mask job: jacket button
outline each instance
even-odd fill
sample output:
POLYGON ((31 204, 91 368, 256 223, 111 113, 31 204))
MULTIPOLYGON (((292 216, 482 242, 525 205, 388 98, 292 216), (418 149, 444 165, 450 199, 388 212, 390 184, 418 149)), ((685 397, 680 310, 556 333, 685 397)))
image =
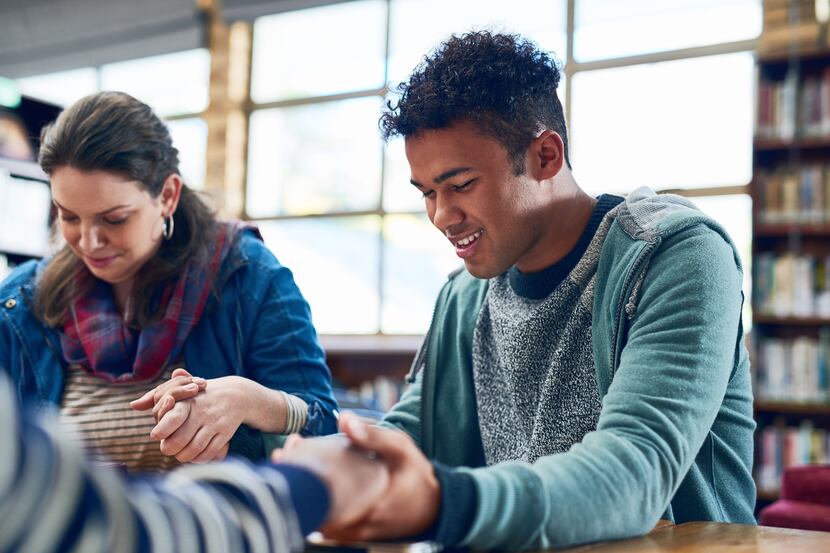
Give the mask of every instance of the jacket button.
POLYGON ((13 298, 9 298, 4 304, 7 309, 11 309, 15 307, 17 305, 17 301, 13 298))

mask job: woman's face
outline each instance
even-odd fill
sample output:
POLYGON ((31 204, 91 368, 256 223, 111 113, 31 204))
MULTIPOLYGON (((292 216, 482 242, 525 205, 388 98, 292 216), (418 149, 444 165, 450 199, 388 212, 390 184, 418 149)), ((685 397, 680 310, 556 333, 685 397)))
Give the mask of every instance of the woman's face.
POLYGON ((115 173, 100 170, 84 171, 63 165, 50 174, 53 200, 58 209, 61 232, 68 245, 96 277, 112 284, 130 283, 140 269, 157 251, 161 244, 164 218, 173 212, 178 195, 175 181, 181 182, 178 175, 170 175, 160 196, 155 199, 138 183, 115 173))

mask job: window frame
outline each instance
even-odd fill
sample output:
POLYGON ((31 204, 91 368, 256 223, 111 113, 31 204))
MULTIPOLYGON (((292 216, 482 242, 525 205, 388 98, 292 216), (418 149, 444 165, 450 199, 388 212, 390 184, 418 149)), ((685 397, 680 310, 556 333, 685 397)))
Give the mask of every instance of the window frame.
MULTIPOLYGON (((564 85, 561 92, 566 123, 569 129, 571 120, 572 89, 575 75, 586 72, 648 64, 738 53, 755 53, 760 37, 743 40, 635 55, 578 62, 574 56, 575 14, 577 0, 566 0, 565 55, 563 61, 564 85)), ((383 332, 384 278, 386 272, 384 224, 386 216, 403 215, 420 215, 424 213, 423 209, 384 209, 384 185, 387 169, 387 155, 385 148, 381 159, 380 190, 376 209, 359 211, 334 211, 322 213, 296 214, 287 214, 259 217, 249 217, 247 210, 247 178, 243 180, 243 206, 242 217, 253 222, 264 221, 283 221, 301 219, 318 219, 347 217, 378 216, 380 220, 378 268, 378 326, 375 336, 406 336, 399 334, 387 334, 383 332)), ((292 107, 362 98, 377 97, 384 100, 389 92, 388 84, 391 23, 391 14, 395 0, 386 0, 384 86, 342 93, 257 103, 252 100, 250 82, 248 87, 245 114, 249 123, 252 113, 261 110, 292 107)), ((672 193, 691 198, 703 196, 713 196, 750 195, 750 183, 727 183, 722 185, 693 188, 655 187, 657 193, 672 193)), ((248 150, 246 147, 244 164, 247 169, 248 150)), ((255 31, 252 31, 252 43, 256 40, 255 31)))

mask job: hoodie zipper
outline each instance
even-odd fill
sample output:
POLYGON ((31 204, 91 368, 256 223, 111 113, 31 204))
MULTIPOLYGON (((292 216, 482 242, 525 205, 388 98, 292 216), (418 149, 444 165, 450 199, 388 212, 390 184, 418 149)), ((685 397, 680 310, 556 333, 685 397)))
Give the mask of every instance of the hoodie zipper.
POLYGON ((620 336, 623 328, 634 315, 636 308, 636 302, 632 298, 638 283, 641 277, 647 269, 649 261, 654 250, 660 244, 659 238, 657 241, 648 243, 637 257, 623 284, 623 294, 617 309, 618 316, 618 320, 613 332, 611 344, 613 345, 612 363, 607 385, 609 386, 618 366, 621 349, 619 343, 620 336), (630 305, 631 309, 627 309, 630 305))
MULTIPOLYGON (((439 314, 439 305, 443 307, 449 295, 449 290, 455 282, 451 282, 450 287, 444 290, 433 307, 433 312, 431 322, 423 343, 421 350, 416 358, 417 363, 423 360, 420 407, 421 435, 421 447, 426 456, 431 458, 434 452, 431 420, 432 404, 435 381, 433 371, 429 369, 430 365, 435 365, 436 357, 434 347, 430 347, 434 328, 439 314)), ((413 368, 410 372, 413 376, 417 370, 417 365, 413 364, 413 368)))

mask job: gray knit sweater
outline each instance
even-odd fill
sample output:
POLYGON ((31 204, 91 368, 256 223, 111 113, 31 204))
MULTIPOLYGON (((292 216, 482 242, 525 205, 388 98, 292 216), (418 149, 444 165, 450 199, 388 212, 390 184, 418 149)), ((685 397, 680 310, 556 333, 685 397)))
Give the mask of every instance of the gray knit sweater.
MULTIPOLYGON (((619 198, 604 196, 599 201, 590 222, 573 254, 583 254, 572 261, 572 269, 558 282, 548 283, 553 289, 538 299, 538 287, 532 285, 533 275, 523 275, 515 270, 491 279, 488 294, 478 320, 473 339, 473 371, 483 448, 488 465, 510 460, 534 461, 540 457, 566 451, 596 427, 601 407, 595 376, 591 337, 591 312, 594 293, 594 278, 600 250, 616 211, 613 207, 619 203, 619 198)), ((561 264, 569 265, 567 258, 547 270, 549 274, 562 270, 561 264)))

